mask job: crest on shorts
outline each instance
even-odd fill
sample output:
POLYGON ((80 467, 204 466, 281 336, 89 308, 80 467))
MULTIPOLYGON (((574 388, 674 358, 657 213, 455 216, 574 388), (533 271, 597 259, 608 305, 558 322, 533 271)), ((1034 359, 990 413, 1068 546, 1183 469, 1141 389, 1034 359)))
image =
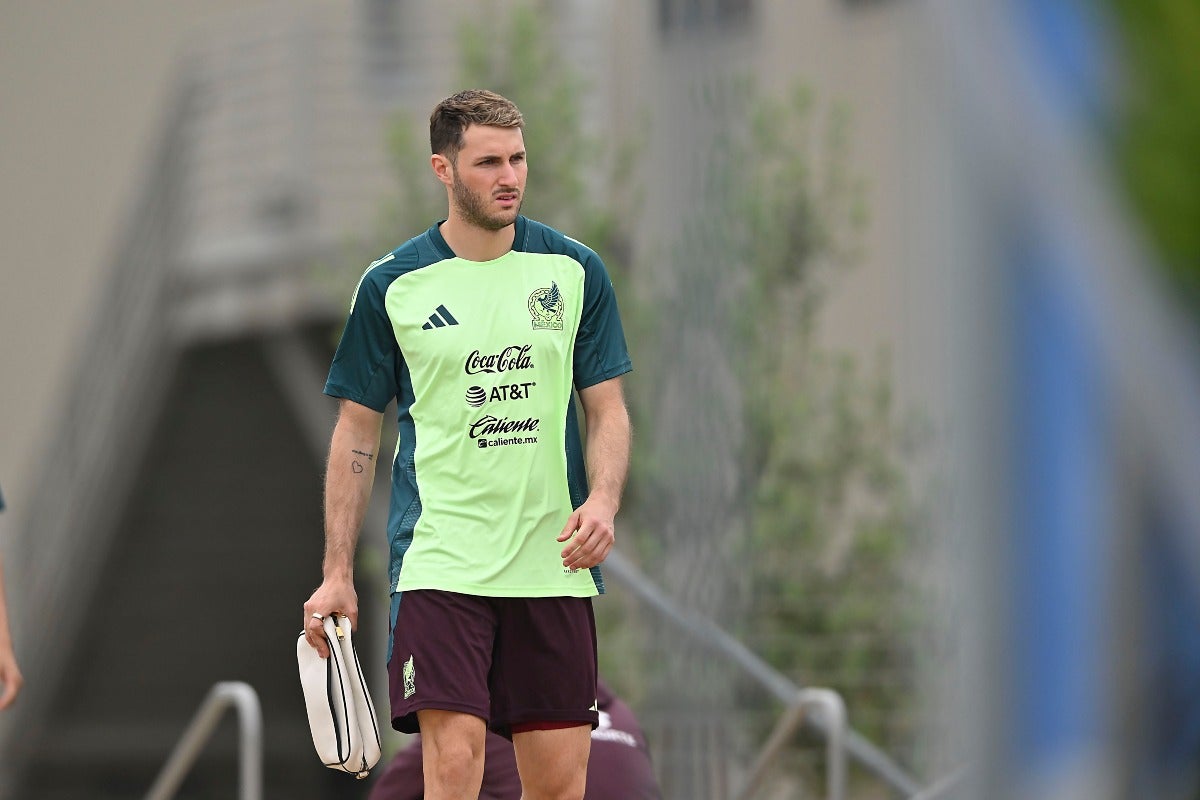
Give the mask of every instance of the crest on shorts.
POLYGON ((529 297, 527 305, 532 318, 533 329, 552 330, 562 330, 565 304, 556 282, 552 282, 552 287, 536 289, 529 297))
POLYGON ((404 698, 407 699, 416 693, 415 682, 415 673, 414 658, 410 654, 409 658, 403 665, 404 698))

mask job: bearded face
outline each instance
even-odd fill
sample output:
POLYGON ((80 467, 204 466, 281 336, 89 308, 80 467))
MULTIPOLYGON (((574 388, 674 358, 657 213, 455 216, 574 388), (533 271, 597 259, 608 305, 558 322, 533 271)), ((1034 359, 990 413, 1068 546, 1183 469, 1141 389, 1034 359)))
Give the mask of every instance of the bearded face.
POLYGON ((456 169, 451 189, 453 201, 461 217, 470 224, 489 231, 498 231, 513 223, 518 215, 523 201, 521 190, 513 186, 476 190, 467 184, 456 169), (502 204, 498 203, 499 200, 509 201, 502 204))
POLYGON ((466 224, 487 231, 498 231, 514 223, 520 211, 528 169, 522 131, 518 128, 504 128, 472 124, 464 131, 460 148, 453 154, 442 156, 443 179, 449 187, 452 213, 466 224))

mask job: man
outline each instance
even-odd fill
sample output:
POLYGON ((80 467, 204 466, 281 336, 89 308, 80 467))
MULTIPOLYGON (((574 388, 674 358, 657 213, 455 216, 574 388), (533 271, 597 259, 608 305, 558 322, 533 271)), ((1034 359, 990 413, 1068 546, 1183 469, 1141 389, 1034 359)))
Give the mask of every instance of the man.
POLYGON ((510 101, 489 91, 469 90, 443 100, 430 115, 431 167, 447 191, 448 217, 370 266, 360 281, 325 390, 341 400, 325 477, 326 543, 322 583, 305 605, 307 641, 326 657, 320 618, 335 611, 358 620, 352 561, 377 459, 382 412, 393 397, 397 400, 400 433, 393 464, 389 533, 393 595, 389 669, 393 728, 422 733, 426 798, 475 798, 481 785, 487 728, 512 739, 526 800, 583 797, 591 728, 597 725, 595 627, 590 598, 604 590, 598 567, 614 545, 614 522, 628 469, 630 427, 619 377, 631 369, 611 284, 601 261, 590 249, 520 214, 527 174, 522 115, 510 101), (587 421, 586 457, 582 451, 571 389, 575 390, 587 421))
MULTIPOLYGON (((0 694, 0 710, 7 708, 14 702, 24 681, 16 660, 10 633, 8 614, 3 581, 2 566, 0 566, 0 682, 3 686, 3 690, 0 694)), ((5 506, 2 494, 0 494, 0 511, 4 510, 5 506)))
MULTIPOLYGON (((600 680, 598 684, 599 727, 591 733, 591 751, 588 766, 585 800, 661 800, 662 795, 654 774, 644 734, 631 709, 600 680)), ((419 737, 415 743, 396 754, 372 788, 368 800, 425 800, 421 766, 422 750, 419 737)), ((486 738, 484 774, 479 800, 521 800, 521 787, 512 744, 497 734, 489 733, 486 738)))

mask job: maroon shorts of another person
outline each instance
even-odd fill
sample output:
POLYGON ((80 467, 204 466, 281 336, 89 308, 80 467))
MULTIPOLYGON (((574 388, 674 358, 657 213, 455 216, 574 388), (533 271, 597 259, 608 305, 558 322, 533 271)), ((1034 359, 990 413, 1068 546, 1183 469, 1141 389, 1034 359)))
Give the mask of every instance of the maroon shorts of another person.
POLYGON ((536 723, 532 730, 583 725, 597 726, 596 695, 596 634, 591 599, 564 597, 532 598, 504 598, 482 597, 437 590, 409 590, 401 596, 395 624, 389 674, 393 727, 400 732, 418 732, 417 711, 431 709, 468 713, 488 721, 491 729, 511 739, 512 727, 536 723))

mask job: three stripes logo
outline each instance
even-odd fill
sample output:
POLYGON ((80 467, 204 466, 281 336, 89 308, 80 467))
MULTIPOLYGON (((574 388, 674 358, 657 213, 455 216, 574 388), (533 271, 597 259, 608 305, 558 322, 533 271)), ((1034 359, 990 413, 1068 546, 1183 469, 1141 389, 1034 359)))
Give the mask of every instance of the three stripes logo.
POLYGON ((429 319, 422 327, 423 330, 430 330, 450 326, 458 325, 459 323, 447 309, 444 305, 439 305, 434 314, 430 315, 429 319))

